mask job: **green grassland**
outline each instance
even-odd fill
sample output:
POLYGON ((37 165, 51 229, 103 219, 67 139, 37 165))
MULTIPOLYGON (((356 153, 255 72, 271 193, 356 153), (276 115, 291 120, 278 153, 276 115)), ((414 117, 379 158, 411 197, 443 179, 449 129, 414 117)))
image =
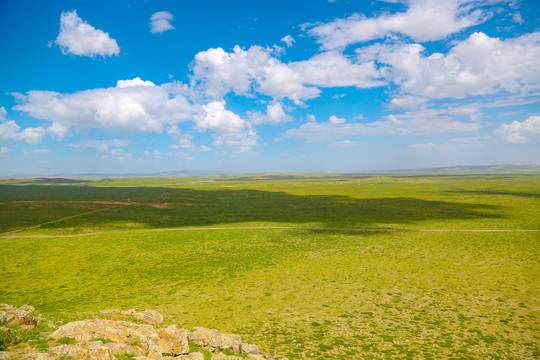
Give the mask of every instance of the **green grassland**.
POLYGON ((0 238, 0 301, 15 305, 30 304, 48 317, 61 321, 96 315, 101 309, 157 309, 170 322, 189 327, 204 326, 240 334, 247 341, 258 344, 264 352, 299 359, 401 358, 412 359, 534 359, 540 356, 539 232, 372 232, 295 229, 229 229, 180 231, 176 228, 259 226, 277 226, 424 229, 540 229, 540 175, 535 174, 401 175, 265 175, 186 178, 136 178, 93 180, 69 183, 41 180, 7 180, 0 182, 0 232, 8 237, 0 238), (10 236, 83 234, 95 232, 100 234, 78 237, 15 237, 10 236), (127 231, 163 229, 159 231, 127 231))

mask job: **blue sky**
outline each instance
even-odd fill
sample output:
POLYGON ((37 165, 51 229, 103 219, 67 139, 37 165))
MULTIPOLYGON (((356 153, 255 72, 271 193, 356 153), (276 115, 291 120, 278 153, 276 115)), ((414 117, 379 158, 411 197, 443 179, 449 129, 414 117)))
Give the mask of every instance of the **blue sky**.
POLYGON ((540 3, 534 0, 400 0, 376 1, 330 0, 272 1, 217 1, 101 0, 57 1, 1 0, 0 11, 0 175, 79 173, 146 173, 180 170, 252 172, 341 172, 458 165, 525 164, 540 163, 540 3))

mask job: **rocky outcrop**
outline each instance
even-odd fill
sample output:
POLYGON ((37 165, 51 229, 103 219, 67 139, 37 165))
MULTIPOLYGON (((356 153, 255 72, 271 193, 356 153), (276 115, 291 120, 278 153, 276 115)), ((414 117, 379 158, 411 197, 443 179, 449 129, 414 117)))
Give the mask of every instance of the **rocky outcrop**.
POLYGON ((196 327, 189 335, 189 341, 201 348, 212 352, 230 350, 239 353, 241 350, 241 339, 239 335, 223 334, 214 329, 209 329, 201 327, 196 327))
POLYGON ((124 311, 120 311, 119 309, 113 309, 109 310, 104 310, 99 313, 106 314, 110 314, 118 316, 132 317, 149 323, 158 324, 163 324, 164 320, 162 315, 158 312, 154 310, 150 309, 145 310, 141 313, 133 309, 128 310, 124 311))
POLYGON ((24 305, 19 308, 17 308, 7 304, 0 304, 0 319, 4 319, 9 324, 17 324, 22 326, 28 330, 32 328, 37 324, 37 319, 31 314, 34 312, 34 308, 28 305, 24 305))
MULTIPOLYGON (((90 360, 116 360, 115 355, 128 354, 138 360, 204 360, 203 351, 211 352, 213 360, 229 360, 244 359, 247 353, 248 359, 259 360, 275 359, 271 356, 263 356, 256 345, 243 343, 239 335, 221 333, 217 330, 197 327, 191 331, 176 325, 156 327, 163 322, 163 316, 154 310, 146 310, 141 313, 134 310, 106 310, 101 313, 122 318, 128 316, 155 324, 140 324, 122 320, 94 319, 71 322, 63 325, 52 332, 41 333, 41 337, 46 340, 49 347, 47 352, 40 352, 31 346, 23 347, 19 345, 0 352, 0 360, 16 358, 23 360, 52 360, 57 359, 90 360), (192 349, 190 353, 190 341, 192 349)), ((8 325, 0 331, 13 332, 17 327, 9 328, 10 324, 17 324, 24 331, 23 326, 35 325, 40 317, 33 317, 34 308, 27 305, 17 308, 4 304, 0 304, 0 317, 5 318, 8 325)), ((44 318, 43 323, 52 324, 44 318)))

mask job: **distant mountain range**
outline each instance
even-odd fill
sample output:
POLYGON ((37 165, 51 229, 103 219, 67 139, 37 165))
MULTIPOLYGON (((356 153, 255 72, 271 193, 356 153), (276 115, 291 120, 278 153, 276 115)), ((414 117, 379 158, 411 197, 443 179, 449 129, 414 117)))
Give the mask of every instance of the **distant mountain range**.
MULTIPOLYGON (((115 174, 105 173, 60 174, 49 175, 37 174, 20 174, 5 176, 0 176, 0 179, 26 179, 28 178, 41 179, 45 182, 66 183, 64 184, 79 182, 74 179, 93 179, 110 178, 133 177, 197 177, 227 175, 252 174, 260 174, 258 173, 249 173, 218 171, 199 171, 182 170, 178 171, 169 171, 153 173, 146 173, 142 174, 132 173, 115 174)), ((370 174, 393 173, 462 173, 485 172, 497 173, 506 172, 540 172, 540 164, 523 165, 501 164, 496 165, 474 166, 459 166, 437 167, 418 168, 406 169, 394 169, 374 171, 342 172, 337 172, 332 174, 370 174)), ((317 173, 308 173, 312 175, 317 173)))

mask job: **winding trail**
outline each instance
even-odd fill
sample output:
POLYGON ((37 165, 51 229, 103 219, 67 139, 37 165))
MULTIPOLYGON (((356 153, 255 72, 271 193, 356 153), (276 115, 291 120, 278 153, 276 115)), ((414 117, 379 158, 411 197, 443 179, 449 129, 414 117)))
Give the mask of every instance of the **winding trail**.
MULTIPOLYGON (((0 239, 29 238, 62 238, 79 237, 99 235, 116 234, 143 232, 180 231, 198 231, 221 230, 237 230, 260 229, 280 229, 303 230, 338 231, 369 232, 540 232, 540 229, 436 229, 414 228, 352 228, 314 227, 292 226, 234 226, 232 227, 200 227, 168 228, 144 229, 110 231, 63 235, 6 235, 0 236, 0 239)), ((28 230, 35 227, 20 229, 16 231, 28 230)), ((13 230, 11 233, 17 232, 13 230)))

